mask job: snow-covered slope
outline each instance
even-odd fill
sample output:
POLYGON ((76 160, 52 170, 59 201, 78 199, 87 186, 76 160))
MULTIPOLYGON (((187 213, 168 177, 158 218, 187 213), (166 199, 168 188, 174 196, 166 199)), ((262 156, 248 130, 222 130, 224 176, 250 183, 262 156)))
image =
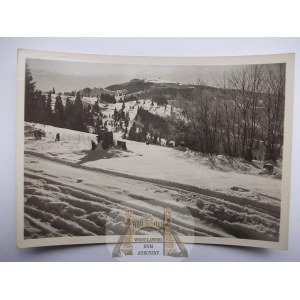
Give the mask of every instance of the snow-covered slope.
MULTIPOLYGON (((116 171, 139 176, 179 182, 226 193, 243 195, 254 199, 259 198, 258 194, 265 194, 280 199, 280 180, 274 178, 266 175, 264 176, 260 175, 263 170, 261 165, 257 164, 250 164, 242 159, 230 159, 223 156, 209 157, 204 157, 197 153, 189 150, 184 152, 173 148, 164 147, 126 140, 128 152, 122 152, 118 155, 108 160, 97 160, 84 163, 91 167, 116 171), (240 187, 246 191, 239 191, 231 187, 240 187)), ((35 127, 43 129, 46 133, 46 137, 41 140, 36 141, 33 137, 27 137, 25 141, 25 149, 44 154, 50 157, 54 157, 71 162, 80 162, 89 152, 91 145, 91 140, 96 140, 96 135, 88 133, 79 132, 67 129, 54 127, 53 126, 36 124, 35 127), (61 142, 55 142, 55 135, 59 132, 61 136, 61 142)), ((119 132, 115 132, 116 139, 121 139, 119 132)))
POLYGON ((169 83, 174 84, 178 84, 180 83, 176 83, 165 79, 159 78, 149 78, 151 79, 147 79, 143 80, 146 82, 159 83, 169 83))
POLYGON ((249 167, 243 160, 228 161, 223 157, 215 157, 213 163, 209 157, 202 157, 190 151, 185 152, 174 149, 130 141, 126 141, 128 150, 111 149, 100 152, 90 151, 92 141, 96 135, 36 124, 35 127, 44 129, 46 137, 37 141, 32 137, 25 137, 25 212, 26 216, 25 233, 27 238, 70 235, 97 235, 105 233, 107 219, 115 230, 110 233, 120 233, 123 227, 122 218, 125 207, 132 207, 136 214, 150 213, 156 215, 167 205, 175 212, 175 223, 180 234, 191 234, 193 229, 198 236, 220 236, 224 237, 235 236, 246 238, 277 240, 279 231, 280 197, 280 180, 265 176, 258 175, 257 167, 249 167), (184 208, 190 215, 183 219, 179 212, 184 208), (55 142, 55 135, 59 131, 61 135, 61 141, 55 142), (109 217, 113 210, 115 218, 109 217))

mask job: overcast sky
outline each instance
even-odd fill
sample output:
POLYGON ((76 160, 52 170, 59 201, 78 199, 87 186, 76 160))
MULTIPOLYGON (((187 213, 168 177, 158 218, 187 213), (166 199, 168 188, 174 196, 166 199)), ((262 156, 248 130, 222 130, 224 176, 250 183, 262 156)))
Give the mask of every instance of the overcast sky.
POLYGON ((110 85, 127 82, 135 78, 142 79, 159 78, 174 82, 195 84, 198 79, 204 80, 208 85, 216 86, 216 79, 221 76, 225 72, 232 70, 234 66, 171 66, 135 65, 113 64, 72 62, 34 59, 27 59, 27 63, 30 69, 37 88, 43 91, 48 91, 54 87, 57 92, 65 92, 82 89, 87 87, 94 88, 104 88, 110 85))

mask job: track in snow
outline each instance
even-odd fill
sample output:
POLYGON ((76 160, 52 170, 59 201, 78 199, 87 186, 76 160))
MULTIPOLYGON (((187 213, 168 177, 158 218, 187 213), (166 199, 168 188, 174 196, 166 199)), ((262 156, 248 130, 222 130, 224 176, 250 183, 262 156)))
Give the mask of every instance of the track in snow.
POLYGON ((256 202, 250 200, 225 195, 191 186, 149 178, 141 178, 136 176, 103 170, 96 169, 57 159, 46 157, 42 154, 26 151, 25 182, 24 186, 25 198, 25 238, 32 238, 68 236, 83 236, 111 234, 120 234, 124 228, 123 222, 124 210, 129 207, 133 209, 135 215, 142 215, 148 212, 160 218, 164 207, 170 207, 173 212, 174 229, 179 233, 187 235, 248 238, 263 240, 278 240, 279 226, 279 206, 256 202), (107 232, 107 224, 110 230, 107 232))

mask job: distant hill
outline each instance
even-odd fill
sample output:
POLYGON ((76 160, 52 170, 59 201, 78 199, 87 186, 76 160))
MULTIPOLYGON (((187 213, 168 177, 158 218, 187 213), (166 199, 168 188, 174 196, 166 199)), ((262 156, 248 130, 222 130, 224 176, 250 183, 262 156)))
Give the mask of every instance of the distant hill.
POLYGON ((129 94, 147 90, 154 86, 155 84, 152 82, 147 82, 143 80, 138 79, 134 79, 130 81, 122 84, 119 84, 111 85, 105 88, 108 90, 114 91, 121 90, 127 90, 129 94))
MULTIPOLYGON (((159 78, 143 79, 138 79, 134 78, 128 82, 111 85, 104 88, 86 88, 79 91, 82 96, 89 97, 96 97, 102 94, 107 94, 111 96, 116 96, 118 101, 124 99, 124 96, 129 95, 137 96, 140 99, 154 99, 161 98, 167 100, 179 100, 179 101, 192 99, 196 87, 204 88, 205 90, 213 92, 217 90, 222 92, 222 89, 210 86, 201 86, 194 84, 183 84, 159 78)), ((229 92, 234 94, 237 92, 233 91, 227 90, 227 94, 229 92)))
POLYGON ((159 78, 154 78, 152 79, 132 79, 131 81, 120 84, 111 85, 106 87, 107 90, 115 91, 115 92, 119 91, 123 91, 123 95, 124 94, 133 94, 138 93, 140 98, 151 98, 156 96, 162 96, 168 99, 185 98, 190 98, 192 94, 194 87, 193 85, 186 85, 178 83, 173 82, 159 78))
POLYGON ((95 97, 99 96, 99 98, 101 94, 107 94, 111 96, 115 95, 115 92, 111 90, 109 90, 102 88, 94 88, 92 89, 88 87, 79 91, 80 95, 84 97, 95 97))

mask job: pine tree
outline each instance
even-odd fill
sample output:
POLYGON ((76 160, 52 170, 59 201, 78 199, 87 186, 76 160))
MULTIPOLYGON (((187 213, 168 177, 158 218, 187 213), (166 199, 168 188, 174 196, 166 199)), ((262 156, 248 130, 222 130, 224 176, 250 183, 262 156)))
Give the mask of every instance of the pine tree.
POLYGON ((55 88, 53 87, 52 93, 55 94, 56 92, 55 93, 55 88))
POLYGON ((125 108, 125 103, 123 102, 122 106, 122 110, 126 109, 125 108))
POLYGON ((84 107, 84 123, 90 126, 93 126, 92 121, 91 123, 92 119, 91 121, 92 117, 92 109, 90 104, 89 103, 87 107, 84 107))
POLYGON ((45 123, 49 125, 52 125, 53 120, 52 103, 51 92, 49 92, 48 95, 46 105, 45 119, 45 123))
POLYGON ((26 63, 25 76, 25 104, 24 113, 25 121, 36 122, 41 123, 45 123, 46 111, 46 98, 44 94, 39 90, 36 90, 35 83, 31 74, 31 72, 27 64, 26 63))
POLYGON ((72 120, 73 106, 74 106, 69 97, 66 99, 65 112, 65 124, 67 128, 71 129, 72 127, 72 120))
POLYGON ((120 118, 123 119, 125 119, 125 113, 122 109, 120 113, 120 118))
POLYGON ((61 127, 65 127, 65 108, 64 108, 60 94, 56 97, 56 99, 54 109, 55 116, 54 125, 54 126, 61 127))
POLYGON ((136 132, 136 128, 135 123, 134 121, 133 124, 129 131, 128 138, 130 140, 131 140, 135 141, 136 139, 136 134, 137 136, 136 132))
POLYGON ((74 102, 75 108, 76 108, 80 111, 83 111, 83 105, 80 93, 78 92, 77 91, 76 97, 74 102))
POLYGON ((93 112, 99 113, 100 111, 100 109, 98 99, 94 104, 93 108, 93 112))
POLYGON ((81 96, 79 92, 77 92, 76 97, 74 103, 74 107, 72 115, 72 120, 71 125, 73 130, 87 132, 87 127, 84 121, 84 113, 83 104, 81 98, 81 96))
POLYGON ((25 121, 34 121, 33 110, 34 103, 35 97, 35 83, 31 74, 31 72, 27 64, 26 63, 25 76, 25 121))
POLYGON ((34 122, 41 123, 45 123, 46 111, 46 98, 44 94, 40 90, 36 90, 35 92, 35 96, 33 100, 32 117, 34 122))

